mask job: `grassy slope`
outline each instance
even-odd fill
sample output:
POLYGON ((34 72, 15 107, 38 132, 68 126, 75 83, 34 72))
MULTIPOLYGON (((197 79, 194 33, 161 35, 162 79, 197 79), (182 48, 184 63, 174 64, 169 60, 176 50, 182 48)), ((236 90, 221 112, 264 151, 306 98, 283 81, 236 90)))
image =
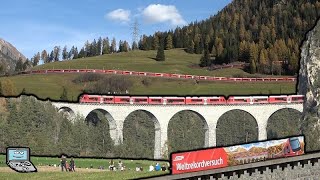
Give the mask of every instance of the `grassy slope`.
MULTIPOLYGON (((245 83, 215 82, 201 81, 197 84, 194 80, 181 80, 158 78, 150 78, 150 85, 146 86, 140 82, 146 77, 129 77, 134 83, 133 87, 129 91, 131 95, 227 95, 237 95, 260 94, 280 94, 280 88, 282 94, 288 94, 295 93, 295 83, 249 83, 251 82, 245 83)), ((51 74, 45 75, 22 75, 10 77, 6 77, 14 82, 17 90, 17 95, 25 88, 27 92, 34 94, 43 99, 50 98, 54 100, 59 100, 59 98, 62 93, 62 85, 67 88, 69 100, 72 100, 76 101, 78 96, 81 92, 81 89, 89 84, 75 84, 71 81, 79 75, 75 74, 67 74, 65 75, 51 74)), ((3 76, 0 80, 4 78, 3 76)))
POLYGON ((137 71, 160 72, 172 73, 191 74, 199 75, 222 76, 229 76, 237 74, 248 76, 253 76, 239 69, 231 69, 223 70, 209 71, 205 69, 195 68, 191 68, 192 65, 198 64, 201 57, 201 55, 194 54, 190 54, 186 53, 183 49, 174 49, 165 51, 166 61, 162 62, 155 61, 156 54, 156 50, 146 51, 132 51, 124 53, 120 53, 110 54, 94 57, 73 60, 58 62, 49 63, 42 65, 34 67, 33 69, 84 69, 111 69, 128 70, 137 71))
MULTIPOLYGON (((212 71, 207 71, 206 69, 194 68, 190 67, 198 63, 201 55, 191 54, 185 53, 184 49, 174 49, 166 51, 166 56, 167 60, 163 62, 158 62, 153 59, 156 55, 156 51, 133 51, 125 53, 118 53, 88 58, 72 60, 67 61, 50 63, 34 67, 34 69, 54 69, 63 68, 61 69, 75 68, 115 69, 141 71, 177 73, 186 74, 208 75, 213 76, 230 76, 234 75, 253 76, 239 69, 224 69, 212 71)), ((163 78, 152 78, 150 86, 144 86, 141 82, 145 77, 136 77, 124 76, 134 81, 134 86, 128 91, 133 95, 227 95, 239 95, 262 94, 280 94, 280 88, 282 94, 290 94, 296 91, 294 83, 243 83, 209 82, 201 81, 197 85, 194 80, 165 79, 163 78)), ((79 75, 75 74, 47 74, 45 75, 22 75, 10 77, 1 77, 0 79, 7 78, 11 79, 14 83, 17 89, 17 96, 25 88, 28 94, 34 94, 43 99, 49 98, 53 100, 58 100, 62 93, 62 87, 65 86, 67 88, 69 100, 76 101, 84 86, 89 84, 75 84, 71 81, 79 75)))
MULTIPOLYGON (((96 172, 69 173, 53 172, 41 172, 29 174, 23 174, 11 172, 0 172, 0 179, 9 179, 7 178, 14 179, 60 179, 65 178, 70 179, 78 179, 80 175, 82 179, 86 178, 95 179, 128 179, 146 177, 154 176, 169 173, 168 171, 164 172, 146 172, 151 164, 155 165, 156 161, 136 160, 133 161, 129 160, 122 160, 127 169, 130 168, 132 169, 130 171, 120 172, 110 172, 106 171, 96 172), (136 166, 141 166, 144 168, 144 172, 135 172, 134 170, 136 166)), ((104 166, 105 168, 109 166, 109 160, 103 159, 81 159, 75 158, 76 167, 80 167, 84 168, 88 167, 92 164, 94 169, 96 169, 100 166, 104 166)), ((31 161, 37 166, 52 164, 59 164, 60 159, 58 158, 35 157, 31 157, 31 161)), ((5 156, 0 154, 0 167, 5 167, 5 156)), ((114 160, 117 166, 118 160, 114 160)), ((161 165, 164 162, 159 161, 161 165)))

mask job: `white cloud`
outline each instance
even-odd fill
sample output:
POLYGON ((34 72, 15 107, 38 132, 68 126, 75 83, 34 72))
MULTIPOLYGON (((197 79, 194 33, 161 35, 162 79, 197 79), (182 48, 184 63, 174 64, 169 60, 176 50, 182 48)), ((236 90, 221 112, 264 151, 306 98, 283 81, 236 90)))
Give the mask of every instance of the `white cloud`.
POLYGON ((186 22, 180 14, 178 10, 177 10, 175 6, 171 5, 152 4, 142 10, 142 14, 144 18, 144 20, 148 23, 152 23, 150 24, 157 23, 170 22, 171 24, 176 26, 179 25, 184 25, 187 23, 186 22))
POLYGON ((113 11, 112 11, 105 15, 105 18, 109 18, 108 19, 117 21, 126 22, 130 21, 130 14, 131 14, 130 10, 118 9, 113 11))

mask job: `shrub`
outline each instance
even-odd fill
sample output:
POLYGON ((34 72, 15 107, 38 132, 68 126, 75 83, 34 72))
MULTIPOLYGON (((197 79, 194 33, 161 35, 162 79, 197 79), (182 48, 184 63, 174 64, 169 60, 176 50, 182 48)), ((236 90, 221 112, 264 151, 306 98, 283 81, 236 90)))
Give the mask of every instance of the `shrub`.
POLYGON ((92 85, 83 91, 88 93, 103 94, 108 94, 108 92, 112 92, 110 93, 117 92, 118 94, 121 93, 125 93, 125 91, 131 88, 133 84, 132 83, 130 80, 122 76, 108 76, 101 79, 92 85))
POLYGON ((84 73, 86 74, 81 74, 72 81, 75 83, 79 83, 88 82, 97 81, 103 78, 103 75, 99 74, 91 73, 84 73))

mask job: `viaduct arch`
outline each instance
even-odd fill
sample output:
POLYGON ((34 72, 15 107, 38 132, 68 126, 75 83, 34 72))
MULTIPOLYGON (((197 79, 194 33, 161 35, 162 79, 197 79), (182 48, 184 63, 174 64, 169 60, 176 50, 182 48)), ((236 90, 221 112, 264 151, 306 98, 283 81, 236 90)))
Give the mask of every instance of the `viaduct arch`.
POLYGON ((269 119, 273 113, 281 109, 294 109, 300 112, 303 112, 303 103, 279 104, 269 104, 223 105, 165 105, 137 105, 105 104, 90 104, 68 103, 51 103, 59 109, 63 108, 64 109, 68 108, 73 111, 75 115, 79 115, 86 118, 90 112, 96 109, 102 109, 109 113, 112 117, 114 122, 113 128, 113 132, 109 134, 116 144, 119 144, 123 137, 123 127, 124 121, 129 114, 135 111, 140 110, 151 113, 153 115, 153 119, 155 123, 155 148, 154 159, 162 159, 167 151, 166 143, 168 139, 167 135, 168 125, 171 118, 177 113, 181 111, 192 111, 202 116, 207 125, 205 140, 205 147, 216 147, 216 129, 219 118, 225 113, 232 110, 237 109, 247 112, 257 121, 258 129, 258 140, 267 140, 267 125, 269 119))

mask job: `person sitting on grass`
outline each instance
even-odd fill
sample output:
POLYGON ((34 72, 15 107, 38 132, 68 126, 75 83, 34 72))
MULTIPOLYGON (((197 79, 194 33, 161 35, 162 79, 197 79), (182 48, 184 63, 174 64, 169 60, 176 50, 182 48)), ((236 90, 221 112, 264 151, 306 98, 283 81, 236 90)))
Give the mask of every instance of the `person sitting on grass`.
POLYGON ((164 163, 161 167, 162 172, 163 171, 166 171, 166 167, 164 163))
POLYGON ((159 163, 156 163, 155 169, 156 171, 160 171, 161 168, 159 163))
POLYGON ((155 166, 151 165, 149 167, 149 172, 154 171, 154 167, 155 166))

